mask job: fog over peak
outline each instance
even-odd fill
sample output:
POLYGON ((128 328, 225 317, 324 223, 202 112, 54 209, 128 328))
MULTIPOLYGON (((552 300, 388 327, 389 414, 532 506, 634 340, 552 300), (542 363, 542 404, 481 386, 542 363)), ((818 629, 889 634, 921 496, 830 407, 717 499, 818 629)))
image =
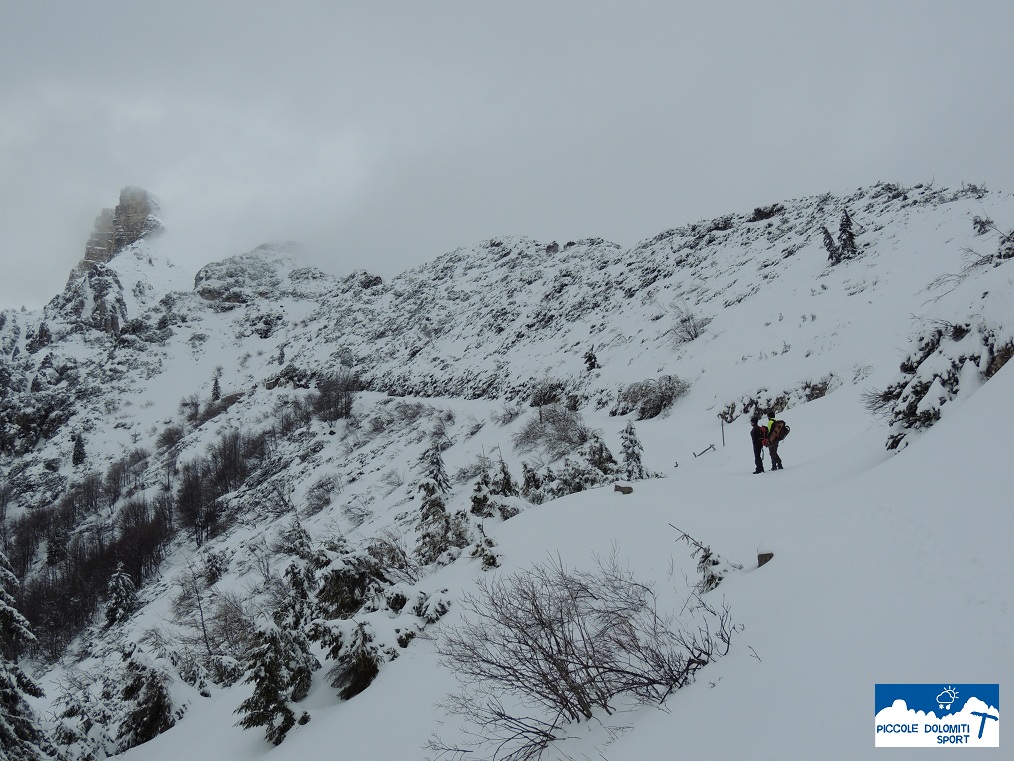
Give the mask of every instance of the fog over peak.
POLYGON ((743 1, 692 9, 650 2, 620 9, 609 3, 521 2, 498 8, 461 2, 370 4, 290 3, 284 9, 265 2, 143 6, 117 0, 51 10, 45 2, 8 9, 0 38, 0 104, 6 117, 0 129, 0 306, 40 306, 58 290, 81 255, 98 211, 114 204, 119 187, 143 186, 160 199, 173 259, 193 273, 208 261, 251 250, 267 240, 301 240, 313 265, 340 276, 362 266, 389 276, 459 246, 506 233, 550 240, 598 236, 629 246, 669 226, 826 191, 842 193, 883 180, 906 184, 975 182, 997 189, 1014 188, 1014 163, 1005 133, 1014 109, 1006 95, 1014 54, 1005 37, 1014 9, 999 3, 857 2, 844 7, 778 1, 761 7, 743 1))

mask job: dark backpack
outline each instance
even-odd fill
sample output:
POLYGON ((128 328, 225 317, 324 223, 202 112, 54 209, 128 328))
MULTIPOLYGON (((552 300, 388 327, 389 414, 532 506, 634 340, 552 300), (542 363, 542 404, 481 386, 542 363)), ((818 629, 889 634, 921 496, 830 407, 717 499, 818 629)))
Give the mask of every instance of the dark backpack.
POLYGON ((771 430, 771 440, 778 442, 780 442, 786 438, 790 432, 790 427, 781 420, 775 420, 771 430))

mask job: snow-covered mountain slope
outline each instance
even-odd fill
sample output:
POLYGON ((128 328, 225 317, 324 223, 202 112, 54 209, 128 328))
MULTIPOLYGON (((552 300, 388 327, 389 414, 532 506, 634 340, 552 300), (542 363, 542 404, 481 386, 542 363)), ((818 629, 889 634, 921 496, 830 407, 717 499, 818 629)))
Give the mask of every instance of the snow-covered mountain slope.
MULTIPOLYGON (((653 581, 660 590, 685 587, 684 573, 693 581, 696 572, 672 525, 702 539, 743 570, 730 573, 712 595, 728 604, 739 630, 728 655, 704 669, 696 683, 672 695, 663 706, 627 710, 569 727, 545 759, 598 758, 628 761, 679 754, 689 758, 874 758, 874 685, 878 683, 1008 683, 1014 672, 1007 650, 1013 614, 1008 603, 1014 572, 1008 549, 1012 520, 1006 506, 1014 486, 1007 463, 1014 375, 1008 367, 949 418, 897 457, 887 457, 882 448, 883 429, 841 424, 856 419, 856 396, 841 391, 797 410, 783 454, 789 464, 783 472, 752 477, 745 425, 739 425, 728 447, 684 463, 666 479, 635 483, 633 494, 623 495, 606 488, 578 493, 527 511, 492 531, 504 560, 500 573, 511 574, 558 557, 571 567, 593 568, 596 557, 613 553, 641 579, 653 581), (758 569, 757 553, 773 552, 773 561, 758 569)), ((440 665, 433 640, 416 641, 370 688, 350 701, 336 703, 332 689, 320 683, 302 705, 314 718, 274 749, 257 733, 232 728, 243 689, 215 693, 192 708, 180 727, 124 755, 126 759, 159 761, 181 757, 294 759, 331 754, 379 760, 435 757, 420 748, 436 733, 449 744, 468 740, 459 717, 447 716, 436 704, 458 688, 452 674, 440 665)), ((673 419, 642 423, 646 455, 685 448, 673 419)), ((483 575, 474 562, 445 567, 432 579, 457 599, 483 575)), ((457 625, 459 610, 453 606, 435 633, 457 625)), ((1003 758, 1002 751, 982 751, 989 758, 1003 758)))
MULTIPOLYGON (((369 568, 366 602, 347 616, 326 617, 347 648, 356 631, 368 631, 381 666, 374 684, 350 700, 339 700, 322 671, 298 708, 311 714, 271 756, 287 757, 339 746, 358 758, 422 758, 430 734, 461 743, 455 722, 433 706, 455 684, 434 653, 477 578, 518 571, 556 555, 581 568, 611 549, 640 577, 668 590, 698 572, 673 523, 738 566, 709 599, 725 596, 738 629, 730 652, 666 702, 667 714, 643 709, 570 726, 555 753, 572 757, 643 758, 679 744, 696 757, 733 758, 761 745, 801 753, 820 740, 820 726, 840 722, 840 758, 862 757, 871 746, 867 702, 877 681, 1003 681, 999 635, 1010 623, 1001 601, 1013 570, 1000 545, 1005 524, 997 503, 1010 491, 1000 464, 1005 392, 1014 326, 1008 229, 1014 208, 1010 194, 881 184, 846 197, 803 198, 666 231, 629 250, 597 239, 548 244, 516 236, 455 251, 385 282, 363 270, 340 279, 299 265, 294 245, 270 245, 207 265, 191 284, 144 239, 76 279, 40 313, 0 312, 0 441, 6 552, 28 585, 29 617, 45 633, 36 659, 51 702, 89 707, 56 720, 68 753, 103 758, 136 700, 121 693, 132 669, 166 676, 178 726, 130 752, 130 757, 248 758, 270 751, 261 731, 240 732, 232 713, 251 693, 241 680, 251 627, 278 611, 288 564, 328 573, 369 568), (135 564, 141 605, 108 628, 98 610, 41 583, 66 573, 99 543, 135 564), (753 476, 748 413, 768 409, 791 422, 783 472, 753 476), (437 559, 426 556, 425 490, 436 450, 451 481, 444 497, 453 542, 437 559), (599 440, 620 458, 626 422, 635 423, 647 470, 668 477, 637 482, 631 496, 606 490, 622 473, 595 458, 599 440), (910 644, 940 615, 977 643, 974 655, 910 644), (501 461, 517 481, 533 474, 541 483, 473 509, 483 473, 495 484, 501 461), (350 417, 330 413, 318 393, 334 378, 359 379, 350 417), (857 252, 832 265, 822 228, 836 231, 847 208, 856 232, 857 252), (213 641, 195 642, 194 605, 214 612, 213 641), (533 425, 545 415, 577 427, 548 442, 533 425), (802 713, 794 734, 774 730, 789 704, 802 713), (45 615, 54 604, 81 620, 69 631, 45 615), (958 605, 957 619, 932 607, 940 592, 958 605), (158 537, 140 559, 139 529, 149 526, 158 537), (756 570, 756 554, 774 551, 776 562, 756 570), (801 699, 819 688, 836 696, 822 702, 801 699), (743 733, 724 730, 718 715, 731 716, 743 733)), ((328 667, 325 636, 314 651, 328 667)))

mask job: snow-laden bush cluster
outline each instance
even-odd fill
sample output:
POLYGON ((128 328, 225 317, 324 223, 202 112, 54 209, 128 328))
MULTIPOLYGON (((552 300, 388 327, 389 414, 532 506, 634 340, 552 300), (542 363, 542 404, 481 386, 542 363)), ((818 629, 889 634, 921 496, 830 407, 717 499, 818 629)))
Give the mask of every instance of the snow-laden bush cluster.
POLYGON ((907 447, 911 433, 929 428, 940 419, 944 405, 961 396, 967 396, 1002 367, 1011 356, 1014 343, 1008 332, 997 326, 991 325, 981 318, 973 318, 963 323, 935 322, 919 333, 914 339, 915 348, 900 364, 901 378, 883 390, 868 392, 865 397, 868 410, 888 416, 891 430, 886 447, 893 450, 907 447))

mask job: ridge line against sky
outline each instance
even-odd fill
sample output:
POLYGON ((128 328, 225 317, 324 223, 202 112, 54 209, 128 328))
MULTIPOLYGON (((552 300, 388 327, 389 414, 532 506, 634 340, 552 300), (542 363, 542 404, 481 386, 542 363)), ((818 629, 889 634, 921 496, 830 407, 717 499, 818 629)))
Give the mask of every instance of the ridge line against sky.
POLYGON ((154 4, 101 0, 86 6, 44 0, 7 9, 0 39, 0 308, 39 307, 61 290, 102 208, 114 206, 121 186, 144 186, 160 200, 167 233, 160 247, 191 275, 202 265, 274 240, 300 240, 306 263, 339 276, 361 267, 388 277, 477 240, 513 233, 547 241, 601 237, 629 247, 671 226, 828 191, 843 195, 881 180, 954 186, 973 181, 994 190, 1014 190, 1014 158, 1006 131, 1014 113, 1009 84, 1014 58, 1007 36, 1014 20, 1014 4, 977 0, 959 5, 941 0, 836 3, 781 0, 761 6, 742 0, 691 7, 661 2, 415 3, 238 2, 154 4))

